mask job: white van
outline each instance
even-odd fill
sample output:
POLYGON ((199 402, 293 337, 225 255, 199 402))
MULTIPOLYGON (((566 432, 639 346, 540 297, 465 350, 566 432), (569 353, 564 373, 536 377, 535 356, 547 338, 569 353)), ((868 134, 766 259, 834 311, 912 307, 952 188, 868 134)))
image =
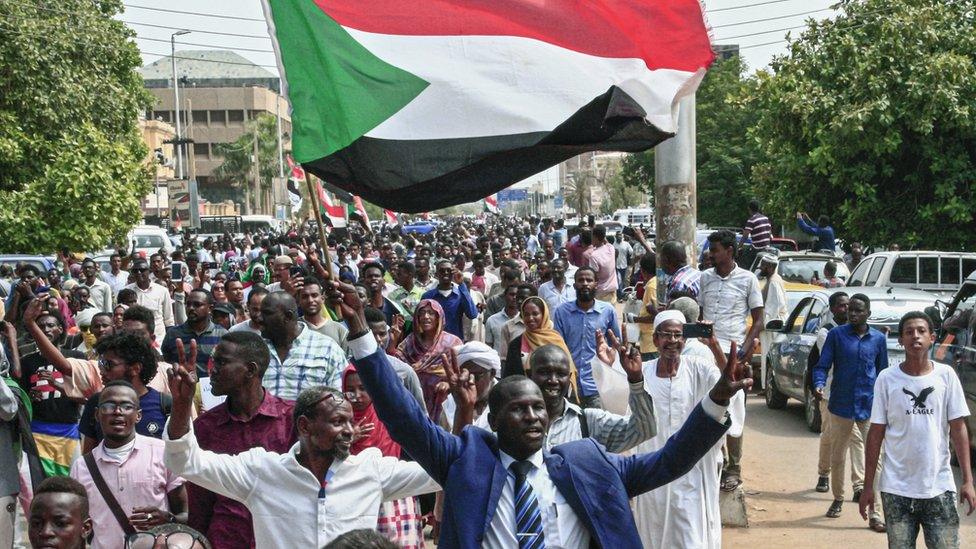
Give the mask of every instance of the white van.
POLYGON ((851 274, 847 281, 847 287, 874 286, 907 288, 926 291, 945 296, 952 296, 959 288, 964 280, 976 270, 976 253, 931 251, 891 251, 876 253, 864 258, 851 274))
POLYGON ((267 233, 280 230, 280 222, 270 215, 243 215, 241 218, 241 232, 250 232, 252 235, 258 233, 267 233))
POLYGON ((129 248, 128 253, 144 253, 147 257, 161 249, 165 250, 167 254, 171 253, 175 248, 168 236, 166 230, 157 226, 145 225, 141 225, 133 228, 128 234, 127 241, 129 248))
POLYGON ((615 211, 613 215, 613 220, 622 224, 622 225, 636 227, 641 226, 649 228, 654 226, 654 212, 653 208, 627 208, 615 211))

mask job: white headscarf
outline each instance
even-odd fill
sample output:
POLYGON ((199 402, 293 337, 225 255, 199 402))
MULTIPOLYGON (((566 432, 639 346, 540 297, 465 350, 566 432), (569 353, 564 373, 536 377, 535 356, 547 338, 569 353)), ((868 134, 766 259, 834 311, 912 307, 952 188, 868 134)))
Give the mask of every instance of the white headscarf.
POLYGON ((486 344, 478 341, 472 341, 454 348, 457 354, 457 361, 459 366, 467 362, 472 362, 488 370, 494 371, 495 377, 499 376, 501 371, 501 367, 499 355, 496 351, 486 344))

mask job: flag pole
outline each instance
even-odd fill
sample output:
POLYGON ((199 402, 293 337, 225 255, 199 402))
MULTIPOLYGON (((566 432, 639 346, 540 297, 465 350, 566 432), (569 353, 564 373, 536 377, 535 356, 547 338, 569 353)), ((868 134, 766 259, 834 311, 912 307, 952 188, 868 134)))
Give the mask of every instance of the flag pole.
POLYGON ((307 170, 303 170, 305 181, 306 182, 318 227, 320 243, 322 250, 322 256, 325 266, 330 276, 335 277, 333 270, 328 244, 325 234, 324 225, 321 212, 321 205, 318 194, 313 186, 307 170))

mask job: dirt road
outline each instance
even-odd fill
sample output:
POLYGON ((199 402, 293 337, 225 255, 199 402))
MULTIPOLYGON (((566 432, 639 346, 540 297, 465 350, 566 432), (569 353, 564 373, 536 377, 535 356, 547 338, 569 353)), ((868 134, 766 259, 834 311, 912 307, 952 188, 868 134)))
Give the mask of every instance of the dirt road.
MULTIPOLYGON (((723 534, 723 546, 731 548, 750 547, 764 548, 853 547, 860 549, 886 546, 886 536, 868 530, 854 502, 845 502, 842 516, 833 520, 824 516, 832 498, 830 493, 818 493, 813 490, 817 477, 818 435, 808 431, 803 423, 802 407, 793 400, 786 410, 769 410, 760 396, 752 395, 748 399, 743 456, 743 475, 750 526, 746 528, 725 528, 723 534)), ((960 535, 961 547, 976 547, 976 513, 970 516, 963 516, 960 535)), ((925 546, 919 538, 919 547, 925 546)))

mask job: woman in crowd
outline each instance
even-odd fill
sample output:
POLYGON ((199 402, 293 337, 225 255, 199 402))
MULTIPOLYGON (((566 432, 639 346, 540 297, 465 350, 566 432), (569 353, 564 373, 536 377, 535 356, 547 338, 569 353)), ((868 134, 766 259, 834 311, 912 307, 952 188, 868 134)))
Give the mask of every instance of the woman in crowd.
MULTIPOLYGON (((520 308, 520 316, 526 330, 519 336, 515 337, 509 345, 502 377, 519 374, 528 376, 529 368, 529 356, 536 349, 548 344, 554 344, 563 349, 567 357, 572 355, 561 335, 554 329, 545 300, 536 296, 531 296, 524 301, 520 308)), ((576 381, 577 373, 575 365, 571 365, 571 390, 570 401, 577 401, 575 393, 577 385, 576 381)))
MULTIPOLYGON (((385 426, 379 419, 373 407, 371 398, 365 390, 354 366, 350 365, 344 372, 342 383, 342 391, 353 407, 354 423, 359 429, 359 438, 354 438, 350 451, 353 456, 369 448, 376 448, 385 457, 401 458, 401 447, 393 440, 385 426)), ((423 522, 417 497, 408 497, 402 499, 383 502, 379 509, 376 528, 378 532, 395 543, 398 547, 408 549, 419 549, 424 548, 423 522)))
POLYGON ((460 339, 444 330, 445 314, 440 304, 433 300, 426 299, 419 302, 413 318, 413 330, 399 346, 400 353, 405 361, 412 366, 417 373, 421 383, 429 417, 435 421, 440 417, 442 402, 447 393, 446 383, 444 379, 445 373, 441 355, 462 344, 460 339))

